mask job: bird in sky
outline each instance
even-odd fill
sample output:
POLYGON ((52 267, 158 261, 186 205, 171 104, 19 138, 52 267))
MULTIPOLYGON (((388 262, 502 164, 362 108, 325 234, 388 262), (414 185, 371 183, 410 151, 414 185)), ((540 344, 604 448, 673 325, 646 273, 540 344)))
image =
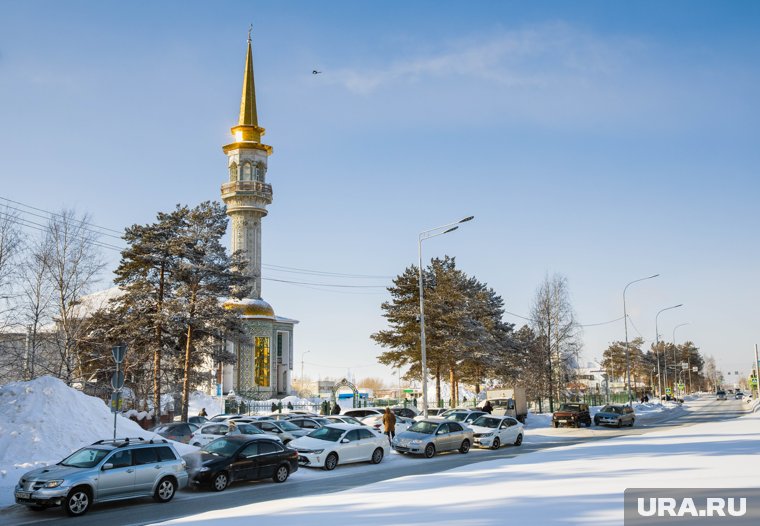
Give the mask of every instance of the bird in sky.
POLYGON ((312 74, 317 75, 317 74, 321 74, 323 72, 316 70, 314 70, 313 69, 312 74))

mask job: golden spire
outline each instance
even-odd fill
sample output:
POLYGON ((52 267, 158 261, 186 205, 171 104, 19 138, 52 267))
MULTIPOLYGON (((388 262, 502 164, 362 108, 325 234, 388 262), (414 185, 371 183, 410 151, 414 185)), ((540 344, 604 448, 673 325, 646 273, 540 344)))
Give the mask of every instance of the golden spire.
POLYGON ((258 126, 255 92, 251 38, 252 24, 248 33, 248 42, 245 72, 240 110, 238 126, 258 126))
MULTIPOLYGON (((252 25, 248 34, 246 63, 240 108, 239 121, 237 125, 231 129, 232 133, 235 138, 235 144, 243 142, 248 143, 252 142, 259 143, 266 130, 258 125, 255 91, 251 37, 252 25)), ((261 144, 259 148, 264 149, 271 153, 271 147, 261 144)))

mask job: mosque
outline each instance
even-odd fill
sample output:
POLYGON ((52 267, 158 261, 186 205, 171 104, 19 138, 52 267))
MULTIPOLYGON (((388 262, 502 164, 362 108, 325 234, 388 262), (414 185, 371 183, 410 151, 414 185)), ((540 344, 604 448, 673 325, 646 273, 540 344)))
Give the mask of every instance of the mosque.
POLYGON ((227 157, 228 179, 221 187, 221 197, 226 205, 231 225, 231 252, 241 250, 247 261, 246 272, 250 281, 251 289, 249 298, 227 301, 224 306, 239 313, 244 322, 246 336, 239 340, 226 342, 227 348, 238 358, 235 365, 226 365, 219 371, 217 380, 224 395, 233 390, 236 394, 255 399, 264 399, 290 394, 293 365, 293 330, 298 321, 276 315, 273 307, 262 298, 261 278, 262 262, 261 246, 262 232, 262 221, 273 198, 272 187, 267 181, 268 158, 273 152, 272 147, 260 141, 266 130, 258 125, 251 38, 249 33, 241 102, 238 124, 230 129, 235 140, 222 148, 227 157))

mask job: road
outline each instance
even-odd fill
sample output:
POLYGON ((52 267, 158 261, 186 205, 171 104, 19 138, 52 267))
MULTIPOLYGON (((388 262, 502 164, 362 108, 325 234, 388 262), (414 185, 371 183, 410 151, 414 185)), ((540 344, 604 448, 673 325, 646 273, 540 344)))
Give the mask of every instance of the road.
MULTIPOLYGON (((483 461, 513 457, 542 449, 570 445, 591 440, 602 440, 624 435, 639 435, 659 430, 736 418, 747 412, 746 404, 736 400, 717 401, 710 396, 702 400, 688 402, 688 411, 647 417, 645 422, 638 421, 634 428, 614 429, 610 428, 550 429, 526 430, 526 439, 521 447, 502 447, 499 451, 474 449, 465 455, 454 453, 440 454, 431 459, 393 453, 379 465, 355 464, 340 466, 331 472, 313 469, 301 468, 284 484, 276 484, 268 480, 236 484, 220 494, 193 489, 180 492, 168 504, 158 504, 149 499, 143 499, 96 505, 84 516, 76 519, 77 526, 92 525, 127 526, 147 524, 213 510, 223 509, 257 502, 340 491, 398 477, 434 473, 483 461)), ((22 506, 13 506, 0 512, 0 523, 10 525, 54 524, 65 519, 64 511, 55 508, 41 512, 33 512, 22 506)))

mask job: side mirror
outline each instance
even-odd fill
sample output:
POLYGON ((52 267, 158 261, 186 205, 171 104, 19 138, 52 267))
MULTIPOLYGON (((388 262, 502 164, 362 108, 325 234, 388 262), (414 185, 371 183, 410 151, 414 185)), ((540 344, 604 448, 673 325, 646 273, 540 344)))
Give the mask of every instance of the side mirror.
POLYGON ((107 463, 102 466, 102 470, 104 471, 108 470, 113 469, 114 465, 111 463, 107 463))
POLYGON ((349 443, 350 441, 349 439, 345 438, 344 437, 341 441, 341 443, 346 444, 344 443, 349 443))

